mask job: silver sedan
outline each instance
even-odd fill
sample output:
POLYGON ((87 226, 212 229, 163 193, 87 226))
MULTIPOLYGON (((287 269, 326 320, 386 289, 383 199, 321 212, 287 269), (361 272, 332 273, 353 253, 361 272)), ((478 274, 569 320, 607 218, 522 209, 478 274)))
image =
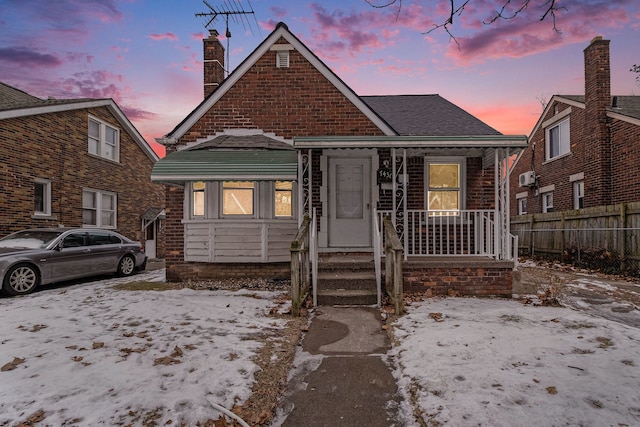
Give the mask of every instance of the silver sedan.
POLYGON ((147 258, 140 244, 112 231, 100 229, 68 228, 43 228, 19 231, 0 239, 0 281, 4 293, 8 295, 20 295, 32 292, 36 286, 102 274, 115 274, 126 276, 145 269, 147 258))

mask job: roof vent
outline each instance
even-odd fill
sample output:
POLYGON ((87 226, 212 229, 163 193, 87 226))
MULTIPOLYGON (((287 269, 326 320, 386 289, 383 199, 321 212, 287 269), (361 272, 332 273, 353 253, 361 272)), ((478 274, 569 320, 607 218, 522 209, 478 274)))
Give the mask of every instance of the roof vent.
POLYGON ((279 68, 288 68, 289 66, 289 51, 287 50, 280 50, 276 51, 276 67, 279 68))

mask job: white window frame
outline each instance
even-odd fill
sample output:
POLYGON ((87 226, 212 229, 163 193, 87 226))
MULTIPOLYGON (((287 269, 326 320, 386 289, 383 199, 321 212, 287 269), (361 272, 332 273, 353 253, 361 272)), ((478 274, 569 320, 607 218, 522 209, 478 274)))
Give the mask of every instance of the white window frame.
POLYGON ((83 227, 95 228, 116 229, 117 227, 117 195, 116 193, 84 188, 82 194, 82 207, 83 217, 82 219, 83 227), (85 210, 95 211, 96 224, 91 224, 85 223, 84 214, 85 210), (96 206, 88 207, 90 206, 85 206, 85 193, 89 193, 94 194, 96 206), (113 201, 113 210, 108 210, 103 208, 103 196, 111 197, 113 201), (113 224, 104 224, 102 218, 104 212, 112 212, 113 216, 113 224))
POLYGON ((518 215, 523 215, 527 214, 527 198, 522 198, 517 200, 518 204, 518 215))
POLYGON ((564 156, 570 154, 570 121, 569 116, 545 128, 545 158, 547 162, 564 156), (553 155, 552 154, 552 133, 554 129, 557 129, 557 135, 558 139, 557 146, 558 153, 553 155))
POLYGON ((550 191, 549 192, 541 193, 542 201, 542 212, 544 213, 548 213, 553 212, 554 207, 553 206, 553 193, 554 192, 550 191))
POLYGON ((51 216, 51 195, 52 185, 50 180, 46 179, 38 178, 34 178, 34 216, 49 217, 51 216), (42 200, 43 209, 40 211, 36 209, 36 186, 43 186, 43 202, 42 200))
POLYGON ((584 180, 573 181, 573 201, 574 209, 580 209, 584 208, 584 180))
POLYGON ((295 183, 292 181, 277 180, 279 181, 273 181, 271 186, 273 190, 273 214, 272 212, 274 218, 283 218, 288 219, 293 218, 294 214, 294 208, 295 196, 294 198, 295 190, 295 183), (291 201, 290 200, 291 211, 290 215, 278 215, 276 211, 277 201, 277 197, 279 192, 289 192, 291 201), (291 189, 277 189, 277 184, 278 182, 291 184, 291 189))
POLYGON ((95 117, 90 115, 88 119, 88 123, 87 127, 88 133, 88 153, 112 161, 119 162, 120 146, 120 130, 116 127, 105 122, 95 117), (93 137, 90 133, 90 122, 94 122, 98 124, 98 135, 93 137), (115 141, 112 145, 107 139, 107 130, 112 130, 115 135, 115 141), (111 146, 113 155, 108 157, 105 153, 108 151, 106 146, 111 146), (94 151, 92 148, 92 142, 96 147, 94 151))
MULTIPOLYGON (((220 212, 219 211, 220 218, 258 218, 260 206, 259 205, 259 181, 245 180, 239 179, 237 180, 226 180, 220 182, 220 196, 219 200, 220 212), (225 189, 224 184, 227 182, 249 182, 253 183, 252 192, 252 213, 248 214, 224 214, 224 201, 225 189)), ((231 188, 236 188, 234 187, 228 187, 231 188)))
POLYGON ((207 215, 207 204, 208 192, 207 190, 208 186, 206 182, 204 182, 204 189, 196 189, 195 186, 198 183, 203 181, 190 182, 190 208, 189 210, 191 219, 204 219, 207 215), (203 193, 203 199, 202 214, 196 214, 196 200, 195 193, 203 193))
POLYGON ((465 195, 466 191, 466 157, 426 157, 425 160, 424 173, 425 187, 425 209, 429 211, 431 215, 437 215, 438 210, 429 210, 429 192, 430 188, 429 177, 429 171, 430 165, 447 164, 457 164, 459 168, 459 187, 448 189, 438 189, 438 191, 458 191, 458 211, 466 209, 466 199, 465 195))

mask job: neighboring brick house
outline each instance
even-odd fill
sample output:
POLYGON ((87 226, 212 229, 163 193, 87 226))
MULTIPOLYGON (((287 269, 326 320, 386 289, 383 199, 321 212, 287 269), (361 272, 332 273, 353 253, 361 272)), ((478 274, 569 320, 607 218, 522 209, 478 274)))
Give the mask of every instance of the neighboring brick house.
POLYGON ((172 281, 210 279, 239 276, 281 277, 289 275, 291 242, 304 215, 317 215, 317 250, 322 254, 373 254, 375 247, 375 226, 382 213, 391 215, 405 246, 405 289, 411 292, 511 295, 511 274, 514 266, 508 232, 508 190, 505 170, 508 157, 527 145, 525 136, 505 136, 438 95, 358 96, 282 23, 227 77, 223 79, 224 50, 214 31, 204 42, 204 101, 159 142, 167 147, 167 156, 154 165, 151 180, 166 183, 167 279, 172 281))
MULTIPOLYGON (((149 176, 158 156, 112 99, 40 99, 0 82, 0 237, 25 228, 66 226, 77 227, 97 227, 113 229, 132 239, 153 245, 158 242, 158 222, 163 217, 164 197, 164 186, 150 182, 149 176)), ((156 251, 156 256, 162 256, 163 249, 161 244, 156 251)))
POLYGON ((511 214, 518 215, 562 211, 640 201, 640 96, 611 96, 609 41, 596 36, 584 51, 585 95, 553 95, 532 131, 529 140, 529 148, 523 151, 516 163, 511 174, 511 214))

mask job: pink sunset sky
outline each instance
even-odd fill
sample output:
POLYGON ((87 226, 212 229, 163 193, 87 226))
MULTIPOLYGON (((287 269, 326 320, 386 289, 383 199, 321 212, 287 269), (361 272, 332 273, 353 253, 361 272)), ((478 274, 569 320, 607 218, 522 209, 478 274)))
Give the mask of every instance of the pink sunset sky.
MULTIPOLYGON (((388 8, 374 9, 364 0, 282 1, 268 0, 207 0, 208 4, 222 11, 232 5, 255 14, 229 20, 230 40, 222 39, 224 47, 229 46, 229 67, 231 71, 251 53, 281 20, 359 95, 438 94, 460 106, 503 133, 528 135, 542 111, 542 103, 555 94, 584 94, 583 50, 595 35, 611 40, 612 93, 618 95, 640 95, 640 88, 630 67, 640 63, 640 3, 636 0, 558 0, 554 32, 552 18, 539 22, 547 0, 532 0, 526 10, 515 19, 483 25, 505 0, 470 0, 460 16, 456 16, 450 29, 457 43, 442 29, 426 32, 446 18, 450 0, 403 0, 388 8)), ((42 98, 113 98, 145 138, 161 154, 165 151, 154 140, 168 133, 202 101, 202 39, 208 34, 205 17, 196 17, 196 13, 210 11, 202 0, 0 0, 0 81, 42 98)), ((227 26, 221 15, 211 25, 224 35, 227 26)), ((373 4, 384 4, 389 0, 369 0, 373 4)))

